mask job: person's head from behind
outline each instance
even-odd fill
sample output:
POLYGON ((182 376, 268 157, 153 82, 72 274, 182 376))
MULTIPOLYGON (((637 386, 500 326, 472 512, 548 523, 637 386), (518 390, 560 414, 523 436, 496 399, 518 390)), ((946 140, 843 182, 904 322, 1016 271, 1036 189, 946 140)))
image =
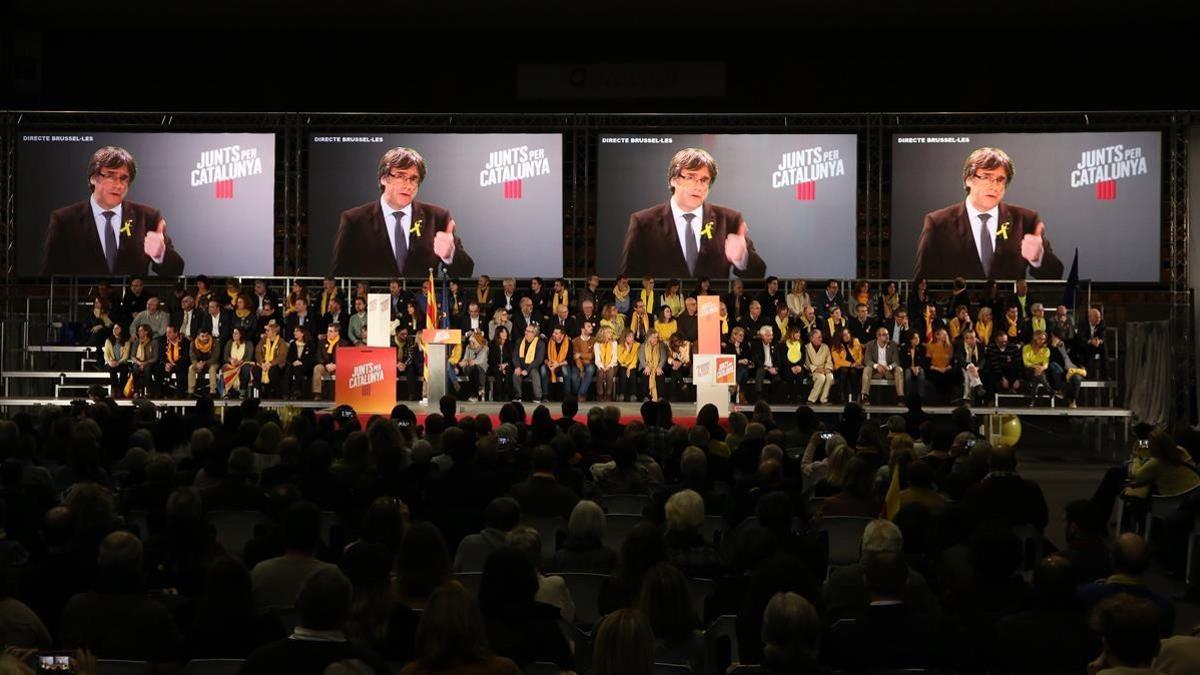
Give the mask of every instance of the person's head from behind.
POLYGON ((420 620, 415 639, 415 644, 420 663, 430 670, 444 670, 460 664, 486 662, 491 655, 487 642, 483 621, 476 600, 458 584, 444 584, 434 591, 420 620))
POLYGON ((352 587, 350 581, 338 568, 329 566, 321 568, 309 575, 302 584, 296 598, 297 625, 310 630, 327 631, 343 630, 349 615, 352 599, 352 587))
POLYGON ((312 555, 316 552, 320 537, 320 511, 315 505, 309 502, 298 502, 288 507, 282 518, 282 525, 285 547, 289 552, 312 555))
POLYGON ((1120 593, 1101 602, 1094 611, 1093 623, 1101 634, 1105 666, 1109 668, 1149 668, 1160 650, 1160 611, 1152 601, 1125 593, 1120 593))
POLYGON ((669 562, 659 562, 644 573, 638 607, 649 620, 655 637, 668 643, 676 642, 686 639, 697 627, 698 623, 691 601, 687 579, 679 569, 669 562))
POLYGON ((815 607, 801 595, 791 592, 775 593, 768 603, 764 612, 761 637, 763 642, 763 665, 775 670, 786 671, 792 669, 801 669, 814 663, 818 655, 821 632, 821 623, 815 607))
POLYGON ((100 544, 97 561, 98 568, 103 574, 131 575, 140 574, 143 552, 142 542, 134 535, 128 532, 118 531, 111 533, 104 537, 100 544))
POLYGON ((542 542, 540 533, 535 528, 525 525, 519 525, 507 532, 505 539, 505 545, 523 554, 530 562, 536 570, 540 570, 542 562, 542 542))
POLYGON ((864 529, 861 545, 861 553, 864 560, 875 554, 884 553, 900 553, 903 549, 903 537, 900 528, 890 521, 882 519, 875 519, 868 523, 864 529))
POLYGON ((483 515, 485 527, 505 532, 509 532, 519 524, 521 517, 521 509, 519 503, 511 497, 499 497, 494 499, 485 507, 483 515))
POLYGON ((606 528, 606 520, 604 512, 596 502, 588 500, 582 500, 577 502, 570 515, 568 522, 568 535, 573 539, 592 542, 598 545, 602 539, 606 528))
POLYGON ((697 532, 703 524, 705 515, 703 498, 696 491, 688 489, 677 492, 668 499, 665 508, 667 523, 670 530, 680 532, 697 532))
POLYGON ((1052 555, 1041 558, 1035 566, 1032 579, 1034 592, 1038 603, 1044 608, 1061 610, 1072 609, 1076 602, 1076 591, 1078 584, 1078 577, 1070 560, 1063 555, 1052 555))
POLYGON ((654 672, 655 650, 655 637, 649 620, 641 610, 630 608, 624 608, 606 615, 597 628, 593 650, 594 658, 592 675, 650 675, 654 672))
POLYGON ((843 482, 843 489, 848 495, 863 499, 871 497, 873 482, 873 472, 871 466, 863 457, 854 456, 846 465, 843 482))
POLYGON ((644 572, 655 564, 667 559, 665 541, 661 528, 643 521, 628 534, 621 547, 618 574, 631 589, 638 588, 644 572))
POLYGON ((1066 534, 1068 541, 1088 540, 1106 537, 1107 527, 1104 516, 1099 507, 1089 499, 1082 499, 1069 502, 1065 508, 1066 534))
POLYGON ((447 580, 451 573, 451 564, 444 539, 437 527, 427 522, 415 522, 405 533, 401 546, 400 554, 397 558, 397 575, 401 592, 408 597, 419 598, 428 598, 435 588, 447 580))
POLYGON ((1149 548, 1145 539, 1136 533, 1122 533, 1113 543, 1110 548, 1110 552, 1113 565, 1113 571, 1118 574, 1140 577, 1146 572, 1150 564, 1149 548))
POLYGON ((1017 463, 1015 451, 1012 447, 1005 444, 996 444, 992 448, 988 456, 988 467, 990 472, 1012 472, 1016 471, 1017 463))
POLYGON ((488 557, 485 563, 479 586, 479 602, 481 611, 486 615, 494 615, 502 613, 506 608, 523 606, 533 601, 539 586, 536 569, 526 552, 507 546, 494 550, 488 557))

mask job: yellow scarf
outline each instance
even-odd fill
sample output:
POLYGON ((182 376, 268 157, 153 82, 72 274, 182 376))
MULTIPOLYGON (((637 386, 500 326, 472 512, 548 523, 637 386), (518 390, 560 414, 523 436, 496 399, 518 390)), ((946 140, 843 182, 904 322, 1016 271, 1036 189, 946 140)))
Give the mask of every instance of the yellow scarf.
POLYGON ((618 360, 618 364, 626 368, 627 374, 635 368, 637 363, 637 354, 640 347, 639 343, 635 341, 627 346, 623 340, 618 346, 617 356, 618 360))
POLYGON ((720 319, 721 335, 729 335, 729 327, 727 315, 721 317, 720 319))
MULTIPOLYGON (((554 362, 565 362, 567 352, 570 342, 565 337, 559 344, 553 340, 549 340, 547 348, 547 359, 554 362)), ((560 369, 556 368, 550 368, 550 382, 559 382, 558 373, 560 369)))
POLYGON ((1032 317, 1031 320, 1032 331, 1046 331, 1046 323, 1044 318, 1032 317))
POLYGON ((243 319, 247 318, 251 314, 251 310, 247 309, 239 309, 235 310, 235 314, 238 318, 243 319))
POLYGON ((181 342, 171 343, 169 340, 167 343, 166 354, 168 362, 174 364, 178 362, 181 348, 181 342))
POLYGON ((146 358, 146 351, 150 343, 149 339, 144 341, 139 341, 137 347, 135 354, 136 360, 140 361, 144 361, 146 358))
POLYGON ((624 301, 628 297, 631 289, 627 286, 623 291, 619 286, 614 286, 613 293, 614 297, 618 300, 624 301))
POLYGON ((490 285, 484 288, 477 287, 476 290, 477 303, 482 307, 490 304, 491 289, 490 285))
POLYGON ((983 344, 989 344, 993 323, 980 321, 976 323, 974 328, 976 335, 983 344))
POLYGON ((194 346, 196 347, 197 351, 203 354, 210 354, 213 342, 210 334, 206 340, 198 336, 194 342, 194 346))
POLYGON ((787 317, 781 318, 777 316, 775 322, 778 327, 779 333, 782 336, 786 336, 788 332, 789 321, 787 317))
POLYGON ((240 290, 227 290, 227 295, 229 296, 231 304, 234 304, 236 300, 240 293, 240 290))
POLYGON ((231 344, 230 351, 230 355, 231 361, 244 361, 246 343, 244 342, 239 343, 235 342, 231 344))
POLYGON ((786 342, 787 350, 787 359, 790 363, 795 364, 802 362, 803 342, 789 340, 786 342))
POLYGON ((328 312, 328 306, 329 300, 333 298, 336 294, 336 292, 331 293, 327 291, 323 291, 321 297, 321 314, 324 314, 328 312))
POLYGON ((523 361, 526 365, 531 365, 536 357, 536 348, 539 338, 535 337, 532 342, 528 342, 522 339, 518 347, 518 358, 523 361))
POLYGON ((605 342, 600 345, 601 367, 608 367, 611 353, 611 348, 612 342, 605 342))
POLYGON ((643 288, 640 292, 640 297, 644 304, 647 315, 654 313, 654 307, 655 295, 653 290, 643 288))
POLYGON ((458 364, 461 360, 463 352, 463 347, 462 343, 456 343, 452 350, 448 360, 450 364, 454 365, 458 364))
POLYGON ((337 345, 340 341, 340 333, 338 336, 332 339, 327 339, 326 350, 328 355, 332 355, 337 345))
POLYGON ((556 311, 559 305, 567 305, 569 308, 568 293, 565 288, 562 292, 552 292, 552 310, 556 311))
POLYGON ((275 358, 280 340, 277 336, 274 340, 269 339, 264 342, 264 360, 267 364, 262 370, 262 383, 266 384, 270 382, 269 375, 270 368, 275 358))
POLYGON ((655 324, 655 329, 659 336, 661 341, 667 341, 676 333, 677 327, 677 321, 673 319, 669 322, 660 321, 655 324))
POLYGON ((1007 328, 1007 332, 1010 337, 1017 337, 1019 330, 1019 323, 1010 319, 1006 316, 1007 328))
POLYGON ((658 400, 658 393, 656 383, 656 373, 658 366, 659 351, 661 344, 650 345, 648 342, 646 352, 647 356, 646 360, 649 370, 649 389, 651 400, 658 400))

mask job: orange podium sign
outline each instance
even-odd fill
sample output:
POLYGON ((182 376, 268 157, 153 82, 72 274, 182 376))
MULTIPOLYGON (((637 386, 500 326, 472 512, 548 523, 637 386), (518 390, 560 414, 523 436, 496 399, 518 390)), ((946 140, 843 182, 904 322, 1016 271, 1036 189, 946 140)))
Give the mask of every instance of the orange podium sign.
POLYGON ((389 414, 396 403, 396 349, 392 347, 343 347, 336 350, 335 401, 336 405, 349 405, 359 414, 389 414))
POLYGON ((455 345, 460 343, 462 339, 460 329, 436 329, 426 328, 421 333, 422 341, 426 344, 442 344, 455 345))
POLYGON ((719 308, 720 304, 720 297, 715 295, 698 296, 698 346, 694 354, 719 354, 721 350, 720 338, 721 339, 719 308))

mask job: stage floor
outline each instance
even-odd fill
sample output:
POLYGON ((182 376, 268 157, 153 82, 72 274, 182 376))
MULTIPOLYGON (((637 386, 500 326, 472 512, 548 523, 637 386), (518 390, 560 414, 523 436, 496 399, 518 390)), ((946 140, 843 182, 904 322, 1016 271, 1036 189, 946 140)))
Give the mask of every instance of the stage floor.
MULTIPOLYGON (((1129 418, 1133 415, 1128 409, 1099 407, 1082 407, 1074 409, 1063 407, 1053 408, 1040 404, 1034 407, 1022 406, 972 406, 977 415, 1010 414, 1067 418, 1129 418)), ((0 397, 0 407, 33 407, 47 405, 69 405, 72 398, 36 397, 0 397)), ((296 401, 265 399, 260 402, 261 406, 274 409, 291 408, 313 408, 319 411, 332 410, 336 405, 331 401, 296 401)), ((497 415, 504 402, 477 402, 459 401, 458 415, 478 414, 497 415)), ((594 406, 616 405, 623 417, 640 415, 641 402, 622 402, 604 403, 587 401, 580 404, 581 415, 594 406)), ((138 399, 148 401, 157 407, 186 409, 196 405, 196 399, 152 399, 138 399)), ((868 416, 902 414, 908 410, 904 406, 874 404, 864 407, 868 416)), ((694 402, 677 402, 672 404, 674 416, 684 418, 694 416, 698 409, 694 402)), ((423 405, 417 401, 400 401, 419 415, 438 411, 437 404, 423 405)), ((842 404, 810 405, 815 412, 823 415, 840 413, 843 408, 842 404)), ((214 399, 216 408, 239 407, 243 401, 239 399, 214 399)), ((929 406, 922 409, 931 414, 950 414, 955 406, 929 406)), ((776 413, 795 413, 796 405, 772 405, 771 410, 776 413)), ((733 405, 731 409, 751 414, 753 405, 733 405)), ((560 409, 560 402, 544 403, 557 416, 560 409)), ((118 399, 116 404, 124 406, 134 405, 135 401, 130 399, 118 399)), ((538 402, 524 402, 527 413, 537 407, 538 402)))

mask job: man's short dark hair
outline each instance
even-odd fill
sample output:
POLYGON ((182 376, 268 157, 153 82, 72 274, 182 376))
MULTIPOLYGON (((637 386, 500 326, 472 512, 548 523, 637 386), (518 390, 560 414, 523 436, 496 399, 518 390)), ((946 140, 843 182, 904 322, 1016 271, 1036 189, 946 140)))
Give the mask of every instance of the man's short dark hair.
POLYGON ((88 165, 88 184, 89 192, 93 191, 94 187, 91 183, 92 178, 99 175, 103 169, 111 169, 126 168, 130 175, 129 184, 131 186, 137 174, 137 164, 131 153, 124 148, 113 146, 106 146, 97 150, 90 159, 88 165))
POLYGON ((557 455, 551 446, 547 445, 539 445, 532 450, 531 457, 531 464, 534 471, 553 473, 557 465, 557 455))
POLYGON ((1067 524, 1073 524, 1084 534, 1092 536, 1104 536, 1107 530, 1104 516, 1099 507, 1092 501, 1088 499, 1080 499, 1068 503, 1065 508, 1065 516, 1067 524))
POLYGON ((321 516, 318 507, 311 503, 302 501, 294 504, 287 508, 282 517, 282 525, 285 547, 290 550, 312 553, 316 551, 320 537, 320 520, 321 516))
POLYGON ((1096 609, 1096 624, 1104 640, 1105 651, 1124 664, 1135 667, 1149 666, 1160 651, 1160 630, 1161 622, 1159 609, 1152 601, 1125 593, 1120 593, 1101 602, 1096 609))
POLYGON ((566 395, 561 404, 561 408, 562 416, 569 419, 573 419, 578 413, 579 407, 577 398, 573 395, 566 395))
POLYGON ((439 400, 439 410, 444 418, 448 420, 456 418, 456 398, 450 394, 444 394, 439 400))
POLYGON ((1126 533, 1118 537, 1111 546, 1110 551, 1114 572, 1124 574, 1139 576, 1145 573, 1150 564, 1149 550, 1144 539, 1135 534, 1126 533))
POLYGON ((298 615, 298 625, 311 630, 338 630, 343 628, 348 620, 352 598, 352 586, 350 580, 335 566, 323 566, 305 579, 296 598, 296 608, 298 615))
POLYGON ((492 500, 484 509, 483 518, 485 526, 506 532, 512 530, 521 520, 521 509, 519 503, 511 497, 499 497, 492 500))

